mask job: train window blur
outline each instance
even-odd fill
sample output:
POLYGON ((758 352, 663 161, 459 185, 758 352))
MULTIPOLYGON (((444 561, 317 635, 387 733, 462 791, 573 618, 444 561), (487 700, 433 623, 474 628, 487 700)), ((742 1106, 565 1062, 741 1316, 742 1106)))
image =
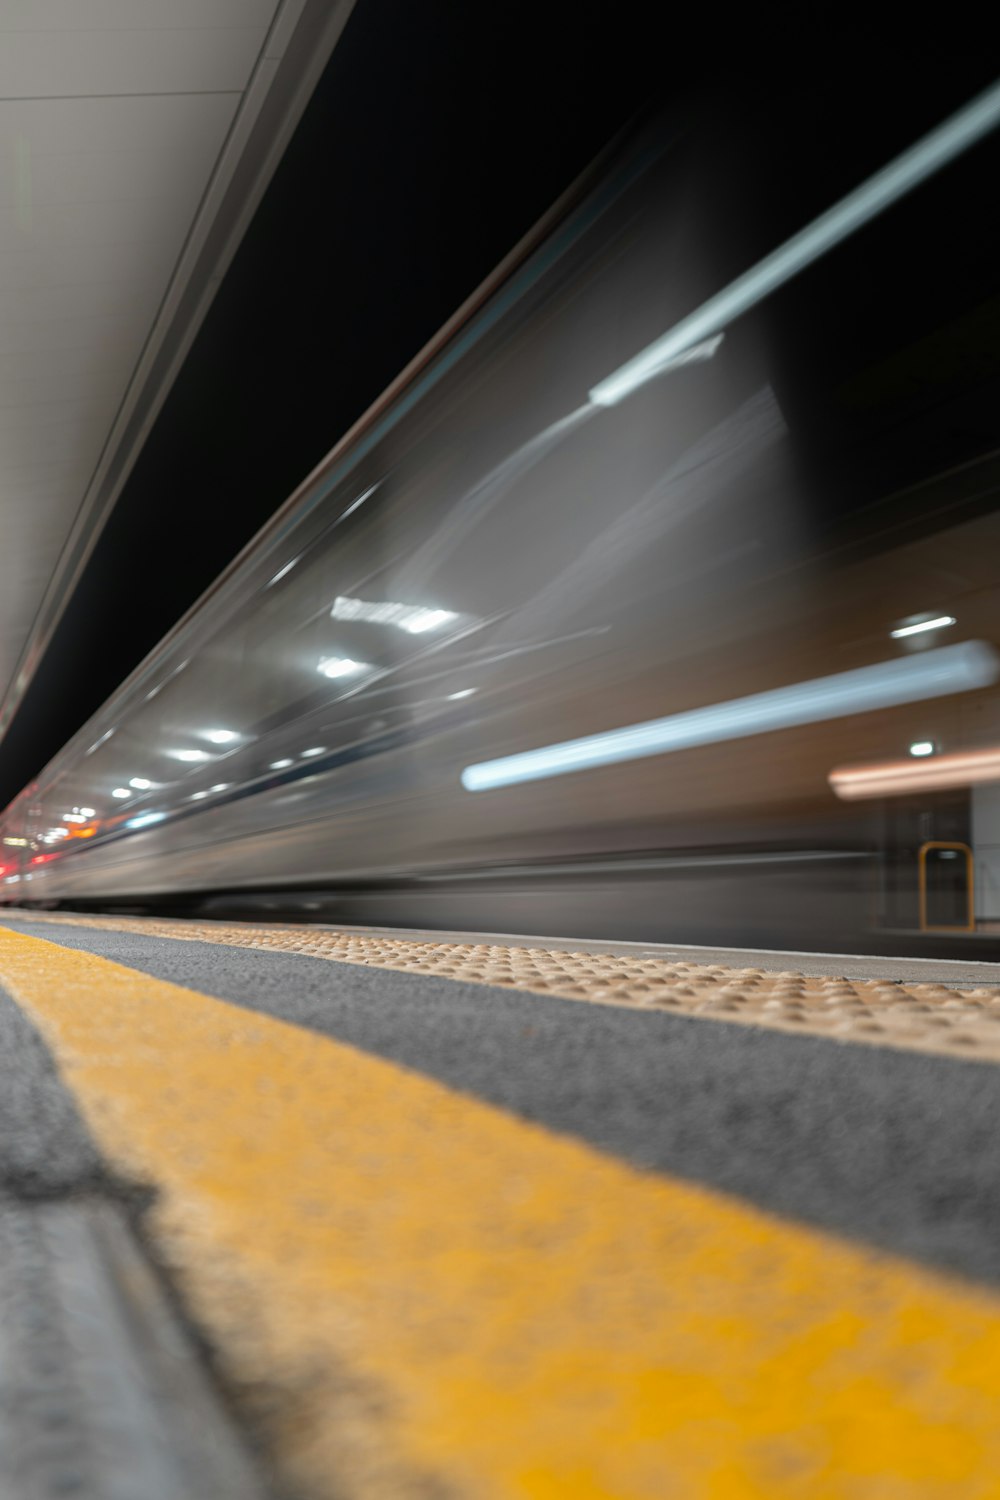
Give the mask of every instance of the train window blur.
MULTIPOLYGON (((997 172, 1000 96, 989 95, 951 155, 912 156, 945 116, 891 120, 880 136, 846 124, 843 154, 791 180, 776 169, 790 149, 788 120, 761 101, 739 122, 724 110, 647 121, 600 166, 581 201, 381 409, 343 442, 244 558, 3 818, 6 899, 82 899, 246 888, 326 890, 357 918, 669 940, 887 951, 984 941, 1000 929, 1000 295, 996 283, 1000 231, 985 187, 997 172), (613 389, 608 379, 835 208, 888 163, 916 160, 906 191, 887 188, 850 227, 643 378, 613 389)), ((957 97, 950 120, 972 120, 969 98, 957 97)))

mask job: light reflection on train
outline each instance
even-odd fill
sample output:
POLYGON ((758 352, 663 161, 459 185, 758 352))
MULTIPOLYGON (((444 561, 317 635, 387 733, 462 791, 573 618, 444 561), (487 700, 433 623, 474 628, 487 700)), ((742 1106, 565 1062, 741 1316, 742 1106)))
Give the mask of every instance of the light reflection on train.
POLYGON ((991 375, 990 318, 969 316, 983 290, 960 256, 995 254, 996 229, 952 174, 971 145, 994 152, 1000 93, 963 110, 786 242, 718 284, 718 157, 657 123, 623 146, 548 237, 536 236, 329 456, 225 576, 0 819, 3 900, 76 904, 167 902, 252 891, 344 920, 676 941, 844 948, 911 945, 920 926, 989 934, 1000 922, 1000 527, 998 433, 966 417, 991 375), (957 193, 971 222, 936 267, 948 295, 926 297, 926 272, 900 272, 899 247, 953 211, 957 193), (802 373, 803 307, 850 308, 802 373), (914 381, 945 329, 951 354, 933 389, 914 381), (866 275, 859 283, 852 245, 866 235, 866 275))

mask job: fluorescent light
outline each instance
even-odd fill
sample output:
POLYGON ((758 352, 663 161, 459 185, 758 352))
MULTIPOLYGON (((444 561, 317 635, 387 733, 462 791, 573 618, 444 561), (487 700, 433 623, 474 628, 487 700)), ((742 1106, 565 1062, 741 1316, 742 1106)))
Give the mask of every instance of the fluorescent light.
POLYGON ((83 823, 87 820, 81 813, 68 813, 63 815, 63 821, 67 823, 71 823, 78 824, 83 823))
POLYGON ((331 679, 352 675, 368 669, 368 664, 358 662, 348 658, 331 657, 322 658, 318 664, 317 669, 320 673, 331 679))
POLYGON ((213 744, 222 745, 231 743, 241 738, 237 732, 227 729, 217 729, 213 730, 205 731, 205 738, 213 744))
POLYGON ((1000 745, 977 750, 951 753, 916 759, 902 759, 840 767, 830 772, 828 780, 833 791, 841 800, 860 800, 963 787, 1000 781, 1000 745))
POLYGON ((204 751, 192 749, 184 749, 180 750, 173 750, 166 752, 171 758, 184 762, 202 762, 210 759, 209 753, 204 751))
POLYGON ((113 789, 111 794, 115 799, 129 798, 132 794, 130 789, 126 787, 118 787, 113 789))
POLYGON ((732 322, 979 141, 1000 123, 1000 83, 984 92, 878 172, 622 366, 588 392, 592 403, 611 406, 732 322))
POLYGON ((188 800, 200 800, 206 798, 208 794, 207 790, 202 790, 195 793, 191 794, 188 800))
POLYGON ((165 819, 167 813, 161 812, 155 812, 151 811, 139 815, 127 821, 125 826, 131 828, 138 828, 150 825, 156 823, 165 819))
POLYGON ((95 808, 82 806, 75 810, 87 818, 95 816, 95 808))
POLYGON ((933 755, 935 747, 932 741, 918 741, 910 744, 909 749, 909 754, 913 757, 925 757, 933 755))
POLYGON ((152 786, 152 782, 144 778, 136 777, 130 779, 129 785, 133 788, 140 790, 149 790, 152 786))
POLYGON ((209 788, 210 792, 217 793, 230 788, 232 784, 230 783, 218 783, 220 784, 215 784, 209 788))
POLYGON ((895 639, 901 638, 928 631, 944 628, 956 624, 956 618, 949 615, 944 615, 897 628, 890 631, 890 636, 895 639))
POLYGON ((285 769, 295 764, 292 758, 284 758, 270 764, 270 769, 285 769))
POLYGON ((447 695, 448 699, 452 701, 462 699, 477 693, 477 688, 468 688, 460 690, 447 695))
POLYGON ((1000 678, 1000 654, 986 642, 971 641, 800 683, 545 747, 466 767, 460 778, 468 791, 480 791, 635 759, 858 714, 990 686, 1000 678))
POLYGON ((301 752, 303 758, 311 758, 322 754, 326 752, 326 747, 312 747, 301 752))

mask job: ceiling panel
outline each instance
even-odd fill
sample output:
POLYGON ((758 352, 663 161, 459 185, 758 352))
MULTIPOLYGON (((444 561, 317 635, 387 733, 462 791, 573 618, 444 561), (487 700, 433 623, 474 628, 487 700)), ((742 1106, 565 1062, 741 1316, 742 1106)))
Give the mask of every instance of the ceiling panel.
MULTIPOLYGON (((0 698, 11 678, 135 372, 233 127, 275 14, 278 0, 0 0, 0 698)), ((299 15, 304 0, 286 0, 286 14, 299 15)))

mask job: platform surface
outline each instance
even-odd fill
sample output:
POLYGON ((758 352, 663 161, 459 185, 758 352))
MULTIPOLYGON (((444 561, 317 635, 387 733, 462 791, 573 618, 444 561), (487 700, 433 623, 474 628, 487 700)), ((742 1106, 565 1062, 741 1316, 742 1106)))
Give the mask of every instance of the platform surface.
MULTIPOLYGON (((128 1221, 198 1359, 235 1465, 249 1463, 263 1492, 327 1500, 336 1496, 825 1497, 1000 1495, 1000 1152, 1000 974, 886 959, 876 968, 792 957, 493 939, 9 912, 0 920, 2 1208, 112 1201, 128 1221)), ((0 1302, 0 1366, 13 1334, 0 1302)))

